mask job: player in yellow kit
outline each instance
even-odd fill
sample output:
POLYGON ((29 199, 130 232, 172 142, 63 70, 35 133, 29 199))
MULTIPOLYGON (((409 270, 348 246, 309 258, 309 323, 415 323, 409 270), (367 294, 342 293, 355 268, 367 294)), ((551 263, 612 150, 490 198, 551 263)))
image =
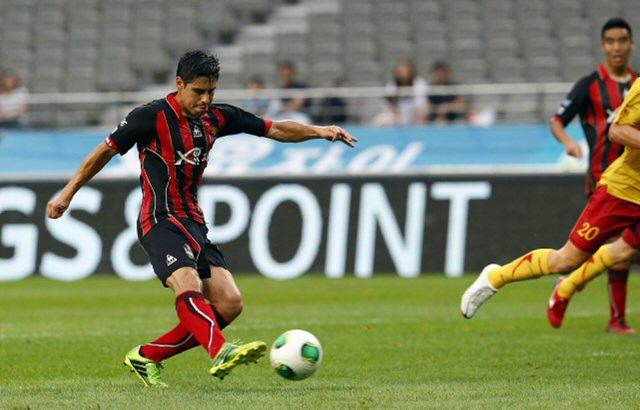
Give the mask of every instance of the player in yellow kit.
POLYGON ((626 146, 625 151, 604 173, 565 245, 560 249, 536 249, 503 266, 492 264, 485 267, 477 279, 464 293, 461 300, 461 312, 467 318, 472 318, 481 305, 507 283, 531 279, 550 274, 563 274, 571 272, 587 262, 586 269, 590 272, 599 272, 618 263, 630 260, 637 253, 636 248, 640 248, 640 82, 636 81, 621 106, 611 127, 609 137, 613 141, 626 146), (607 240, 622 233, 621 237, 612 244, 603 246, 607 240))

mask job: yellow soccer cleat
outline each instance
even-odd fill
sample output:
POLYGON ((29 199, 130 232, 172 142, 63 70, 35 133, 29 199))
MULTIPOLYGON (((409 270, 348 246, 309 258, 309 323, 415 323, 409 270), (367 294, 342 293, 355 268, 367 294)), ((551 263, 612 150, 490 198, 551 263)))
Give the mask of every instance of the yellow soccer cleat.
POLYGON ((142 345, 140 345, 135 347, 127 353, 124 360, 124 364, 129 367, 131 372, 135 373, 143 382, 145 386, 160 387, 168 387, 166 383, 162 380, 161 372, 164 367, 163 365, 155 362, 140 355, 139 351, 142 345))
POLYGON ((234 343, 225 343, 216 356, 212 359, 209 373, 213 376, 221 380, 229 374, 233 368, 241 364, 257 363, 260 358, 264 355, 267 347, 266 343, 259 341, 255 341, 246 344, 234 343))

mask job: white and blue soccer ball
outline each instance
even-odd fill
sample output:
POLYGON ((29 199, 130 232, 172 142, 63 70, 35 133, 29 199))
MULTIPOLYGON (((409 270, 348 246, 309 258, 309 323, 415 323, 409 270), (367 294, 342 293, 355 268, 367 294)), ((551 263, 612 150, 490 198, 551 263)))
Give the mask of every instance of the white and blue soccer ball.
POLYGON ((309 377, 320 367, 323 357, 323 351, 319 340, 312 334, 304 330, 295 329, 287 331, 280 335, 273 344, 270 353, 270 361, 272 366, 279 375, 288 380, 302 380, 309 377))

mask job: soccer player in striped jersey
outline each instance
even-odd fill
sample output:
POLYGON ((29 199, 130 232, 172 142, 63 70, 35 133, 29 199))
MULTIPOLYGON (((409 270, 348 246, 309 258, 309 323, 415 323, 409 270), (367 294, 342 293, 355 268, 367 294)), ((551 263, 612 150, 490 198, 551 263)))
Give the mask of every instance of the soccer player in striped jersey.
MULTIPOLYGON (((610 140, 607 134, 614 113, 621 103, 637 76, 636 72, 629 67, 629 58, 634 46, 631 29, 628 23, 620 18, 612 18, 604 24, 601 31, 602 49, 607 61, 599 65, 595 71, 579 80, 570 92, 551 121, 550 128, 552 133, 565 147, 567 154, 578 158, 582 158, 582 151, 579 145, 564 129, 578 114, 589 146, 589 167, 587 173, 585 190, 588 196, 592 195, 596 184, 607 167, 622 154, 623 146, 610 140)), ((627 282, 629 274, 629 263, 624 263, 609 268, 608 281, 610 308, 610 320, 606 330, 616 333, 635 333, 634 329, 627 324, 626 317, 627 282)), ((561 324, 568 301, 577 289, 581 289, 586 285, 581 275, 570 275, 568 282, 562 278, 558 279, 548 306, 548 315, 552 326, 557 327, 561 324)))
POLYGON ((610 128, 609 137, 612 141, 626 146, 623 154, 609 166, 602 176, 570 235, 569 239, 561 249, 540 249, 534 250, 503 266, 492 264, 485 267, 477 279, 464 293, 461 299, 461 312, 467 318, 473 317, 482 304, 508 283, 536 278, 550 274, 562 274, 574 271, 586 262, 584 270, 597 273, 613 266, 618 263, 630 260, 640 248, 640 81, 636 81, 621 106, 610 128), (623 235, 612 244, 604 245, 608 240, 619 234, 623 235))
POLYGON ((179 322, 176 327, 152 342, 135 347, 125 355, 125 363, 148 386, 166 386, 161 376, 164 360, 199 345, 203 346, 211 360, 209 374, 222 379, 237 365, 256 361, 265 353, 266 345, 263 341, 244 344, 226 343, 222 330, 240 314, 243 308, 242 296, 219 248, 208 240, 204 217, 197 200, 198 189, 213 146, 217 139, 233 134, 246 133, 279 141, 296 143, 312 139, 323 139, 333 142, 339 141, 353 148, 357 139, 338 126, 321 127, 289 121, 272 121, 261 118, 230 105, 212 103, 219 76, 219 60, 214 56, 202 51, 193 51, 181 56, 176 75, 177 91, 133 110, 84 161, 60 194, 48 204, 48 217, 59 218, 67 210, 75 193, 93 177, 117 154, 124 154, 135 145, 138 151, 141 168, 140 180, 143 198, 137 225, 139 240, 149 257, 155 273, 165 286, 173 289, 179 322))

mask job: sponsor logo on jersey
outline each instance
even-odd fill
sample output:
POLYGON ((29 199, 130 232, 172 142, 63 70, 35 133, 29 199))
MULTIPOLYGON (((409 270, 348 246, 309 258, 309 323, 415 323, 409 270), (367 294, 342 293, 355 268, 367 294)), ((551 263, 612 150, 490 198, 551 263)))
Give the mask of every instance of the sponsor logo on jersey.
POLYGON ((606 123, 609 124, 613 123, 621 107, 618 107, 618 108, 614 110, 608 109, 607 110, 608 117, 607 118, 606 123))
POLYGON ((176 151, 179 157, 179 158, 175 163, 176 166, 181 165, 185 162, 194 165, 199 165, 204 160, 204 156, 202 151, 203 150, 197 147, 190 150, 185 153, 183 153, 179 150, 176 151))
POLYGON ((169 266, 176 262, 178 260, 175 257, 169 254, 166 255, 166 260, 167 266, 169 266))

